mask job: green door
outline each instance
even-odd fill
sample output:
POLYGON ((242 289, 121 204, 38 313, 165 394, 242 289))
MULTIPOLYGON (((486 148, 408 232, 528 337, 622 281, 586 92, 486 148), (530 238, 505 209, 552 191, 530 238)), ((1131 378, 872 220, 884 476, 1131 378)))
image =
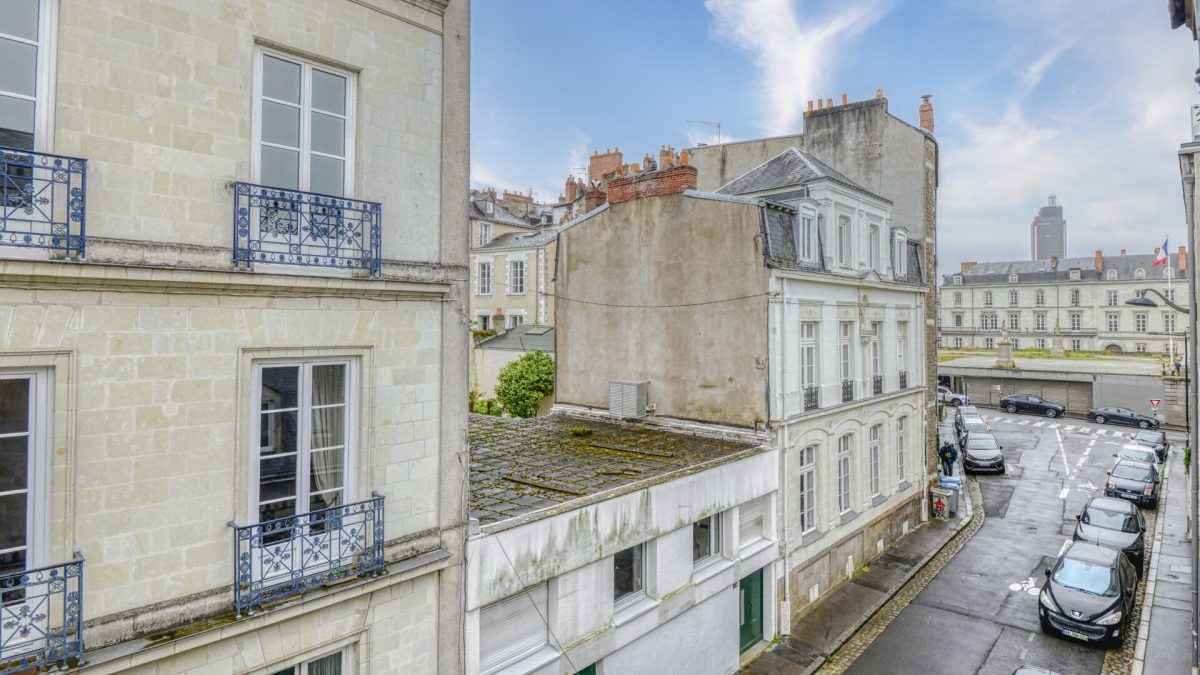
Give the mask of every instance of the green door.
POLYGON ((759 569, 741 580, 739 584, 740 600, 740 618, 739 645, 742 652, 752 647, 763 639, 763 570, 759 569))

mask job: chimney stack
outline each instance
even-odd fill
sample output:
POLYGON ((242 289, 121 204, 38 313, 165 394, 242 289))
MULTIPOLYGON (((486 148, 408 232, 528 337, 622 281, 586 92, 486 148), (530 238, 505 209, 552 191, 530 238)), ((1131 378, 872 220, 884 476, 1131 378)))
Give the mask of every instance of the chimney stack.
POLYGON ((843 106, 848 104, 848 94, 843 92, 842 96, 842 100, 841 105, 844 105, 843 106))
POLYGON ((564 201, 569 202, 574 202, 578 195, 577 191, 578 186, 575 180, 572 176, 568 176, 565 183, 565 191, 564 195, 565 197, 564 201))
POLYGON ((977 262, 973 261, 960 262, 960 273, 968 270, 972 268, 977 265, 977 262))
POLYGON ((934 134, 934 113, 931 101, 931 95, 922 95, 922 102, 919 107, 919 123, 920 127, 931 134, 934 134))
POLYGON ((595 186, 588 188, 584 195, 584 212, 589 211, 602 205, 607 201, 607 194, 595 186))
POLYGON ((1096 270, 1099 274, 1103 272, 1103 255, 1101 250, 1096 250, 1094 255, 1095 255, 1094 261, 1096 270))
POLYGON ((659 169, 665 169, 674 164, 675 162, 675 152, 673 147, 668 145, 661 145, 660 148, 658 165, 659 169))
POLYGON ((619 148, 611 150, 606 149, 604 153, 597 152, 592 155, 589 162, 588 173, 588 180, 592 182, 604 179, 605 177, 618 171, 623 165, 623 156, 619 148))
POLYGON ((1058 260, 1057 256, 1051 256, 1050 261, 1050 265, 1052 270, 1057 270, 1058 260))
POLYGON ((1177 268, 1182 271, 1187 269, 1187 253, 1186 246, 1178 246, 1177 257, 1177 268))
POLYGON ((631 201, 645 197, 679 194, 689 189, 694 189, 697 184, 697 168, 687 165, 678 165, 661 170, 612 179, 608 184, 609 193, 608 198, 609 202, 614 204, 631 201))

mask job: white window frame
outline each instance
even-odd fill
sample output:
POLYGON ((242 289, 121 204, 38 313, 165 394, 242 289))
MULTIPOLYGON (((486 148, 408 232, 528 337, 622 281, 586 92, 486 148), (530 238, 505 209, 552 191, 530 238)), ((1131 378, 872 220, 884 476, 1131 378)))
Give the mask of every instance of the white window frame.
POLYGON ((492 224, 489 222, 480 220, 479 227, 478 245, 483 246, 491 242, 492 224))
POLYGON ((854 381, 854 366, 852 342, 853 334, 853 322, 843 321, 839 323, 839 357, 841 381, 854 381))
POLYGON ((693 522, 693 541, 695 538, 695 528, 702 522, 706 520, 709 521, 708 535, 709 537, 709 551, 707 555, 696 559, 693 553, 693 567, 701 567, 709 563, 722 558, 722 519, 723 513, 717 513, 705 518, 693 522))
POLYGON ((799 465, 799 518, 801 534, 806 534, 816 530, 818 525, 817 512, 817 480, 816 465, 817 445, 810 445, 800 450, 799 465))
MULTIPOLYGON (((638 587, 618 597, 615 596, 616 587, 615 576, 613 581, 614 601, 614 607, 617 611, 634 603, 646 596, 648 583, 647 576, 648 565, 647 560, 648 548, 644 542, 624 549, 618 553, 622 553, 628 550, 634 550, 641 549, 638 558, 638 565, 640 570, 636 576, 639 583, 638 587)), ((613 569, 615 574, 615 555, 613 561, 613 569)))
POLYGON ((1046 322, 1047 316, 1046 312, 1037 312, 1034 314, 1035 326, 1035 332, 1046 332, 1046 322))
POLYGON ((50 502, 51 493, 50 474, 51 439, 53 412, 53 378, 50 369, 37 369, 0 370, 0 380, 29 380, 28 431, 0 435, 0 439, 25 435, 30 439, 27 443, 27 480, 25 488, 0 493, 7 496, 24 493, 26 497, 25 545, 19 547, 4 549, 4 553, 25 549, 26 554, 25 567, 31 569, 49 564, 50 502))
POLYGON ((294 675, 310 675, 310 666, 317 661, 327 658, 335 654, 341 654, 341 669, 342 675, 350 675, 357 670, 355 661, 354 646, 353 644, 334 652, 330 652, 317 657, 305 658, 299 662, 289 666, 272 671, 274 675, 279 675, 292 669, 294 675))
MULTIPOLYGON (((311 116, 313 111, 311 96, 311 76, 314 69, 346 78, 346 91, 344 139, 345 157, 335 157, 344 160, 342 197, 353 198, 355 194, 355 173, 357 77, 354 73, 257 44, 255 48, 253 75, 251 143, 251 166, 252 182, 262 184, 261 148, 264 144, 289 150, 297 150, 300 154, 298 173, 298 190, 311 192, 311 155, 333 156, 311 150, 311 116), (298 65, 301 69, 299 149, 265 143, 262 138, 263 64, 264 56, 269 56, 298 65)), ((294 103, 267 98, 272 101, 295 108, 294 103)), ((334 117, 339 117, 336 113, 318 112, 334 117)))
POLYGON ((311 493, 312 420, 311 383, 313 366, 342 365, 346 368, 344 415, 343 480, 341 505, 358 501, 356 444, 359 407, 358 389, 359 385, 358 360, 354 358, 318 358, 314 359, 266 359, 253 361, 250 437, 250 462, 247 510, 248 523, 260 523, 260 495, 262 384, 262 371, 267 368, 294 367, 299 369, 296 416, 296 489, 293 496, 296 515, 309 513, 311 493))
POLYGON ((58 0, 40 0, 36 41, 0 31, 4 38, 22 44, 34 46, 36 50, 34 92, 33 96, 6 91, 4 96, 19 100, 32 101, 34 105, 33 148, 34 152, 54 152, 54 132, 55 108, 58 7, 58 0))
POLYGON ((510 258, 507 260, 508 276, 508 284, 507 295, 524 295, 526 286, 526 271, 525 258, 510 258))
POLYGON ((837 236, 837 262, 839 266, 847 268, 852 267, 852 235, 853 225, 850 216, 838 215, 836 226, 837 236))
POLYGON ((1107 327, 1108 331, 1113 332, 1119 331, 1119 314, 1115 312, 1108 312, 1106 315, 1107 327))
POLYGON ((1107 280, 1118 280, 1118 271, 1114 269, 1107 270, 1107 280))
POLYGON ((484 675, 498 672, 536 653, 549 644, 548 616, 548 589, 546 583, 540 583, 481 608, 479 614, 479 671, 484 675), (527 628, 528 630, 515 630, 512 635, 501 634, 500 639, 492 639, 488 633, 503 625, 506 621, 514 622, 514 629, 527 628), (503 646, 493 654, 485 653, 491 641, 503 646), (521 624, 516 623, 516 613, 523 613, 521 624), (500 618, 492 618, 490 614, 500 614, 500 618))
POLYGON ((1008 330, 1012 332, 1019 331, 1020 329, 1020 314, 1015 312, 1010 312, 1007 317, 1008 330))
POLYGON ((963 285, 963 275, 955 275, 953 278, 953 285, 959 285, 959 286, 963 285))
POLYGON ((1117 306, 1119 303, 1119 294, 1117 290, 1107 290, 1107 302, 1108 306, 1117 306))
POLYGON ((1019 295, 1018 291, 1014 290, 1009 290, 1009 306, 1011 307, 1019 305, 1019 295))
POLYGON ((870 269, 878 271, 880 264, 880 250, 881 246, 880 233, 880 228, 878 224, 870 223, 868 233, 868 241, 869 253, 868 257, 870 269))
POLYGON ((882 331, 883 322, 872 322, 872 336, 870 340, 870 361, 871 377, 882 376, 882 352, 880 343, 880 339, 882 331))
POLYGON ((839 514, 845 514, 852 510, 852 434, 848 433, 838 437, 837 472, 837 501, 839 514))
POLYGON ((1043 289, 1035 289, 1035 306, 1045 306, 1045 293, 1043 289))
POLYGON ((526 323, 526 313, 522 310, 513 310, 508 313, 505 318, 507 328, 511 329, 526 323))
POLYGON ((991 349, 995 347, 995 341, 993 337, 985 337, 984 341, 986 349, 991 349))
POLYGON ((485 311, 475 313, 478 330, 488 330, 492 329, 492 315, 485 311))
POLYGON ((1039 338, 1035 340, 1036 349, 1046 349, 1046 342, 1044 338, 1039 338))
POLYGON ((1135 348, 1135 352, 1141 354, 1147 353, 1147 343, 1136 343, 1135 348))
POLYGON ((1176 322, 1174 313, 1170 311, 1164 311, 1162 315, 1163 321, 1164 332, 1173 333, 1175 332, 1175 328, 1176 322))
POLYGON ((1073 281, 1077 281, 1081 279, 1081 270, 1077 269, 1070 269, 1069 272, 1069 279, 1073 281))
POLYGON ((1017 283, 1018 281, 1018 275, 1016 274, 1010 274, 1008 278, 1008 282, 1011 283, 1017 283))
POLYGON ((906 459, 907 453, 906 449, 907 439, 907 416, 899 416, 896 421, 896 474, 897 484, 905 483, 906 478, 906 459))
POLYGON ((954 348, 963 348, 965 343, 964 338, 960 337, 954 337, 954 348))
POLYGON ((1135 279, 1145 279, 1145 271, 1142 267, 1135 270, 1135 279))
POLYGON ((492 295, 494 263, 488 259, 488 261, 481 260, 476 262, 476 295, 492 295))
POLYGON ((1070 330, 1075 331, 1081 330, 1082 322, 1082 312, 1069 312, 1070 330))
POLYGON ((899 277, 907 277, 907 234, 903 231, 895 231, 893 235, 893 262, 895 275, 899 277))
POLYGON ((993 292, 989 290, 984 292, 984 306, 988 307, 992 307, 994 304, 994 297, 993 292))
POLYGON ((817 259, 818 251, 816 229, 816 214, 810 210, 804 209, 799 216, 799 235, 797 239, 798 245, 798 257, 802 260, 813 262, 817 259))
POLYGON ((819 356, 818 345, 819 326, 818 322, 806 322, 800 323, 799 347, 800 355, 799 362, 801 387, 814 386, 818 385, 819 375, 818 360, 819 356))
POLYGON ((953 296, 954 300, 954 306, 958 307, 962 306, 962 291, 955 291, 953 296))
POLYGON ((953 314, 953 323, 954 327, 964 327, 964 317, 961 312, 957 312, 953 314))
POLYGON ((1135 328, 1135 332, 1146 332, 1148 325, 1148 314, 1145 312, 1134 312, 1135 328))
POLYGON ((1071 340, 1071 347, 1072 351, 1081 351, 1082 347, 1082 340, 1078 339, 1079 338, 1075 338, 1071 340))
POLYGON ((1069 293, 1070 302, 1071 306, 1077 307, 1081 305, 1081 291, 1078 289, 1071 289, 1069 293))
MULTIPOLYGON (((908 355, 906 349, 908 326, 908 322, 897 322, 896 349, 896 362, 898 371, 908 371, 908 355)), ((961 314, 957 315, 961 320, 961 314)))
POLYGON ((870 493, 873 497, 881 495, 881 449, 882 423, 878 423, 869 427, 869 483, 870 493))

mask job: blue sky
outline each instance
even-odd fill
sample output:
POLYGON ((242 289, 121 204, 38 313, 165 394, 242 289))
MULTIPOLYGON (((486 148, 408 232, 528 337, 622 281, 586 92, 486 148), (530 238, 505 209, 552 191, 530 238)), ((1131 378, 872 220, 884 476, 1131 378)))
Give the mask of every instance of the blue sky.
POLYGON ((965 260, 1021 259, 1029 255, 1028 225, 1049 194, 1056 194, 1068 220, 1068 255, 1090 255, 1094 249, 1150 253, 1169 234, 1172 248, 1186 242, 1176 154, 1179 143, 1189 138, 1188 106, 1200 100, 1193 78, 1197 51, 1183 31, 1170 31, 1164 3, 1117 0, 821 0, 477 0, 473 3, 472 126, 472 185, 524 191, 532 188, 541 202, 556 199, 566 176, 584 166, 591 152, 619 145, 629 162, 668 143, 677 149, 714 139, 715 130, 686 120, 720 121, 725 139, 744 139, 802 131, 802 112, 809 98, 864 99, 883 88, 893 114, 915 123, 921 94, 932 94, 942 158, 939 197, 939 256, 943 273, 965 260))

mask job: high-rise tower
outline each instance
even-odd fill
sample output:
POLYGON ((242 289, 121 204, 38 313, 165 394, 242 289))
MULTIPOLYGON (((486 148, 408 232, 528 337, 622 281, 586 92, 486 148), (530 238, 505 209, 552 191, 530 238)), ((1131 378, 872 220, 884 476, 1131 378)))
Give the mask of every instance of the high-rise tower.
POLYGON ((1046 206, 1041 207, 1038 214, 1034 219, 1031 225, 1031 247, 1033 260, 1047 260, 1053 257, 1066 258, 1066 222, 1063 218, 1063 209, 1057 202, 1055 195, 1050 195, 1046 206))

